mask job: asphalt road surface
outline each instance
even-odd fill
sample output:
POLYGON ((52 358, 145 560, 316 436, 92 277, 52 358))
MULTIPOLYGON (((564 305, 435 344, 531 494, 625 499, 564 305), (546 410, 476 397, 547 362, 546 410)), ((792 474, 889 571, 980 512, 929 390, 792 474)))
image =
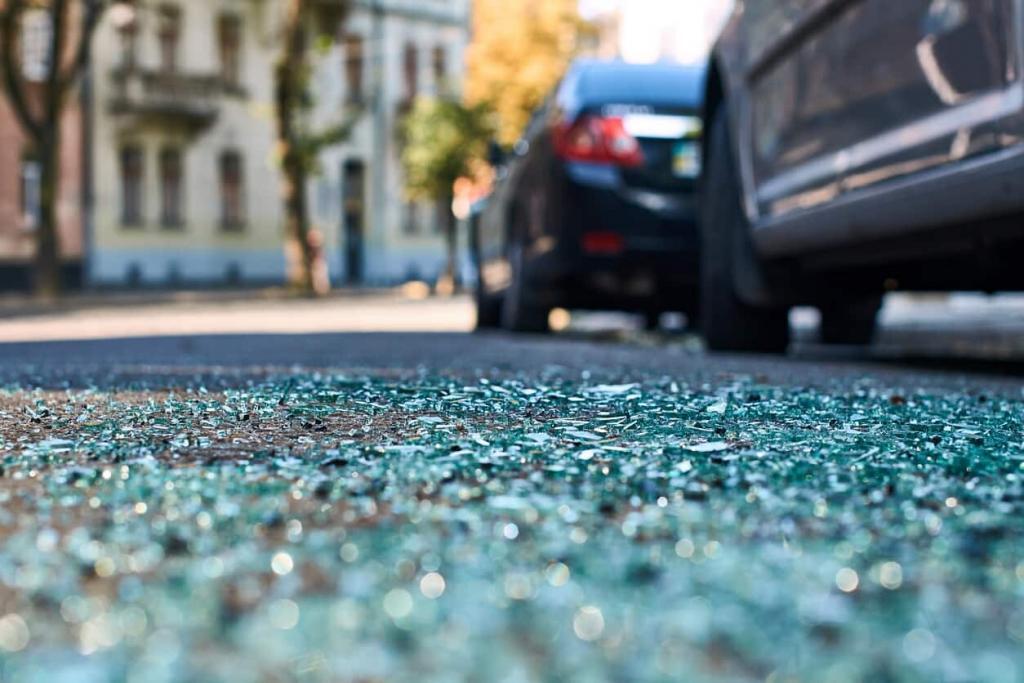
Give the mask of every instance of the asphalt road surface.
POLYGON ((208 373, 224 379, 249 373, 298 368, 370 372, 478 375, 503 375, 551 373, 627 379, 664 375, 687 381, 705 381, 728 373, 755 376, 786 385, 868 380, 891 384, 991 388, 1014 393, 1024 366, 1024 302, 1020 298, 967 296, 920 298, 895 297, 886 304, 879 341, 871 348, 826 348, 814 343, 815 312, 795 312, 796 342, 787 358, 704 354, 698 338, 687 334, 646 334, 638 331, 636 319, 616 314, 575 314, 568 329, 549 337, 514 336, 501 333, 472 334, 473 307, 467 298, 420 300, 396 293, 337 298, 315 302, 257 299, 221 299, 187 295, 154 303, 140 303, 130 298, 74 307, 66 310, 0 317, 0 378, 9 381, 86 383, 112 376, 177 376, 184 372, 208 373))

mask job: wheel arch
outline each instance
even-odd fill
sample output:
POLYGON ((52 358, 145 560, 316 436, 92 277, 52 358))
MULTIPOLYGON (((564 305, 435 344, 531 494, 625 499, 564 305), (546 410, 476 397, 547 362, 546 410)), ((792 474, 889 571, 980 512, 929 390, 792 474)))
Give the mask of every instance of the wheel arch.
MULTIPOLYGON (((800 297, 799 290, 794 286, 795 270, 793 263, 769 263, 761 258, 753 241, 752 228, 748 223, 745 228, 746 233, 733 254, 739 266, 733 269, 733 286, 738 297, 746 304, 752 306, 771 307, 796 305, 800 297)), ((705 129, 702 144, 704 169, 708 168, 716 154, 724 154, 731 157, 729 164, 732 168, 742 214, 748 219, 743 209, 744 179, 740 171, 742 154, 735 142, 735 130, 731 128, 736 122, 728 108, 733 106, 726 64, 720 55, 714 54, 710 58, 703 111, 705 129), (724 126, 724 145, 716 142, 713 127, 720 117, 724 126)), ((712 189, 705 185, 708 179, 706 171, 702 176, 700 192, 701 202, 707 201, 712 189)), ((707 219, 701 210, 702 221, 707 219)))

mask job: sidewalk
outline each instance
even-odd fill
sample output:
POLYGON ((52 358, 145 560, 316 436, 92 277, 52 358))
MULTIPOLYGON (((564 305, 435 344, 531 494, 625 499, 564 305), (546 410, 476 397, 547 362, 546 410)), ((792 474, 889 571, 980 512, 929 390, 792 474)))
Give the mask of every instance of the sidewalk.
MULTIPOLYGON (((0 294, 0 320, 103 308, 140 307, 167 305, 193 305, 244 302, 310 301, 303 297, 297 296, 281 286, 258 288, 174 290, 145 289, 136 291, 118 290, 90 290, 67 292, 61 299, 51 302, 41 301, 28 294, 18 293, 0 294)), ((338 288, 321 300, 328 301, 337 299, 352 300, 371 298, 404 298, 403 288, 338 288)))
POLYGON ((473 329, 473 303, 466 297, 424 297, 425 291, 394 290, 342 290, 322 299, 296 298, 280 290, 120 294, 99 296, 74 296, 51 306, 32 305, 30 300, 0 302, 0 342, 14 342, 172 336, 249 334, 309 334, 343 332, 464 332, 473 329))

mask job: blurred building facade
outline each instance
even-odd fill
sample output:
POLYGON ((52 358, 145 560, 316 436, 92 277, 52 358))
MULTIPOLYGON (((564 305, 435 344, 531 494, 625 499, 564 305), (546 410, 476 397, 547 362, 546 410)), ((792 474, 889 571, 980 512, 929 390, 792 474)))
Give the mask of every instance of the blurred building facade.
POLYGON ((275 141, 272 111, 273 61, 276 51, 273 9, 268 4, 227 0, 183 0, 156 5, 139 3, 134 12, 111 12, 95 37, 91 80, 91 182, 94 194, 88 280, 95 285, 158 285, 280 282, 284 275, 280 191, 272 157, 275 141))
POLYGON ((469 40, 470 0, 357 0, 334 48, 320 61, 314 77, 318 105, 314 117, 325 124, 347 107, 360 106, 364 111, 347 142, 321 154, 320 175, 313 182, 311 202, 315 224, 324 236, 335 281, 353 284, 387 284, 412 279, 435 280, 444 269, 445 255, 442 214, 451 208, 405 201, 404 181, 400 159, 400 124, 417 96, 458 96, 464 79, 464 54, 469 40))
MULTIPOLYGON (((94 191, 87 281, 96 286, 159 285, 280 284, 285 276, 280 176, 274 156, 273 67, 279 46, 275 28, 283 2, 244 2, 240 0, 171 0, 157 4, 138 3, 134 12, 111 12, 96 36, 90 80, 91 182, 94 191)), ((313 128, 335 122, 353 108, 361 111, 348 142, 325 150, 308 188, 313 226, 321 235, 333 281, 357 284, 389 284, 411 278, 434 279, 444 267, 444 244, 437 208, 404 201, 399 132, 401 117, 416 96, 460 88, 468 29, 468 0, 354 0, 353 10, 337 30, 332 46, 315 57, 313 128)))
MULTIPOLYGON (((40 213, 40 167, 16 117, 6 98, 0 95, 0 290, 27 289, 31 286, 33 257, 35 250, 35 229, 40 213)), ((63 146, 61 159, 60 188, 57 211, 65 281, 70 287, 80 282, 83 256, 83 217, 82 196, 83 162, 82 112, 77 99, 72 99, 67 106, 62 123, 63 146)), ((42 70, 28 62, 24 76, 31 86, 34 80, 42 80, 42 70)))

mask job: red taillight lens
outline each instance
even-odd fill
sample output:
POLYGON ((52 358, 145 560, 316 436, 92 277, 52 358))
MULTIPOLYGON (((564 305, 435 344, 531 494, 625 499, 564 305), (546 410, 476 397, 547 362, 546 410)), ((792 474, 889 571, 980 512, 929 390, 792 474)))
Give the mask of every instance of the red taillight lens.
POLYGON ((561 158, 572 161, 613 164, 628 167, 634 167, 642 165, 644 159, 639 142, 625 130, 622 118, 611 117, 584 116, 572 123, 557 124, 554 135, 556 152, 561 158))
POLYGON ((584 251, 590 254, 601 255, 614 255, 623 252, 625 248, 625 242, 623 236, 617 233, 605 231, 589 232, 583 235, 582 244, 584 251))

